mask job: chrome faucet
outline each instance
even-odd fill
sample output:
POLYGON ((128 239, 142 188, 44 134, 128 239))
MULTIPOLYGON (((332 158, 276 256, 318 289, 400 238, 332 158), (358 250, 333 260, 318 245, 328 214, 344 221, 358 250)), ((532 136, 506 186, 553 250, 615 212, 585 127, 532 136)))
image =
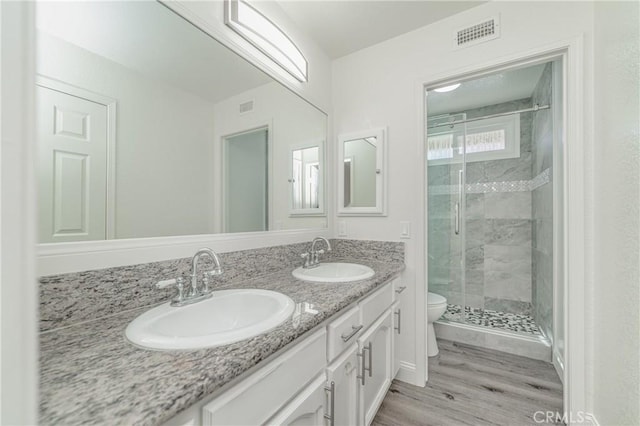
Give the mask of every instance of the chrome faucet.
POLYGON ((305 260, 303 267, 306 268, 311 268, 316 267, 319 263, 319 255, 325 253, 325 249, 316 250, 315 246, 318 241, 324 241, 327 249, 326 252, 331 252, 331 245, 328 239, 321 237, 317 237, 313 239, 310 252, 304 253, 300 256, 305 260))
POLYGON ((171 301, 171 306, 183 306, 207 299, 211 297, 212 292, 209 288, 209 279, 223 273, 219 258, 215 252, 209 248, 202 248, 197 251, 192 260, 191 284, 190 289, 186 295, 184 293, 184 280, 181 276, 175 279, 164 280, 156 283, 155 287, 159 289, 165 288, 171 286, 175 286, 179 292, 176 295, 171 301), (198 285, 198 272, 197 270, 198 262, 203 255, 211 258, 215 265, 213 269, 203 273, 203 284, 201 289, 198 285))

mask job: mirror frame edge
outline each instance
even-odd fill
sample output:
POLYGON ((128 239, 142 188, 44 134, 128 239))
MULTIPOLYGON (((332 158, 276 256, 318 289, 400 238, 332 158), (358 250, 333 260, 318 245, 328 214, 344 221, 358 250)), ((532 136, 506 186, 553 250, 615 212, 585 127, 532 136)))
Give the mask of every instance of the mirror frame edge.
POLYGON ((387 127, 379 127, 370 129, 340 134, 338 135, 337 154, 337 166, 338 170, 337 177, 337 216, 352 217, 360 217, 373 216, 384 217, 388 215, 387 208, 388 163, 387 154, 387 127), (366 137, 376 136, 381 143, 376 149, 376 163, 382 172, 376 175, 376 206, 372 207, 344 207, 344 167, 342 167, 344 160, 344 143, 351 140, 367 138, 366 137))

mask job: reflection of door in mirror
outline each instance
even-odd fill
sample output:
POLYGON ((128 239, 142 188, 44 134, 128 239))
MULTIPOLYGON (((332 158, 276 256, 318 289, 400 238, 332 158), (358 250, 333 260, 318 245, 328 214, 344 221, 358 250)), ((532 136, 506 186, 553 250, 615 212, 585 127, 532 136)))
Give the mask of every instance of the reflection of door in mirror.
POLYGON ((344 182, 345 188, 344 207, 376 207, 376 175, 377 171, 376 162, 376 137, 368 137, 366 138, 345 141, 344 146, 345 169, 344 182))
POLYGON ((41 86, 36 86, 37 105, 38 172, 39 207, 39 241, 49 243, 105 239, 107 232, 107 214, 111 213, 107 206, 107 193, 108 111, 107 106, 60 91, 41 86))
POLYGON ((241 232, 264 231, 268 230, 268 155, 269 151, 268 142, 268 128, 262 128, 224 138, 224 219, 224 232, 241 232))
POLYGON ((316 209, 320 208, 320 197, 319 193, 320 187, 320 147, 318 146, 296 149, 291 150, 291 170, 292 174, 290 180, 292 188, 292 210, 297 211, 301 211, 307 209, 316 209))

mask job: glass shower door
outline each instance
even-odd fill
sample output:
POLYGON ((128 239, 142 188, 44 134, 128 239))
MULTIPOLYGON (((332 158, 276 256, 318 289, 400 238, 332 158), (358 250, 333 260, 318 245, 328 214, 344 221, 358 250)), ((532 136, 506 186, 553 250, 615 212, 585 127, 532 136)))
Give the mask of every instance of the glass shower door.
POLYGON ((465 124, 446 124, 455 121, 464 120, 465 114, 457 114, 430 118, 427 122, 427 169, 428 185, 427 189, 428 203, 428 237, 427 248, 429 265, 428 270, 428 279, 429 291, 444 296, 449 305, 444 317, 450 321, 465 322, 465 261, 465 225, 464 221, 465 199, 464 181, 465 165, 465 140, 466 128, 465 124))

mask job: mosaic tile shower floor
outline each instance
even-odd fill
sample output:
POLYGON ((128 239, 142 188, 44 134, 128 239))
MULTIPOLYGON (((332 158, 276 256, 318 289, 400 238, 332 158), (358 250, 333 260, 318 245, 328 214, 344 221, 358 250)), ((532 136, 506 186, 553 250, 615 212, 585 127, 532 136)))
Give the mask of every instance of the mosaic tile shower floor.
MULTIPOLYGON (((534 335, 543 335, 531 316, 522 314, 516 314, 501 312, 485 309, 465 307, 465 323, 481 326, 489 327, 509 331, 534 335)), ((453 305, 449 304, 443 317, 447 320, 459 323, 463 308, 459 305, 453 305)))

